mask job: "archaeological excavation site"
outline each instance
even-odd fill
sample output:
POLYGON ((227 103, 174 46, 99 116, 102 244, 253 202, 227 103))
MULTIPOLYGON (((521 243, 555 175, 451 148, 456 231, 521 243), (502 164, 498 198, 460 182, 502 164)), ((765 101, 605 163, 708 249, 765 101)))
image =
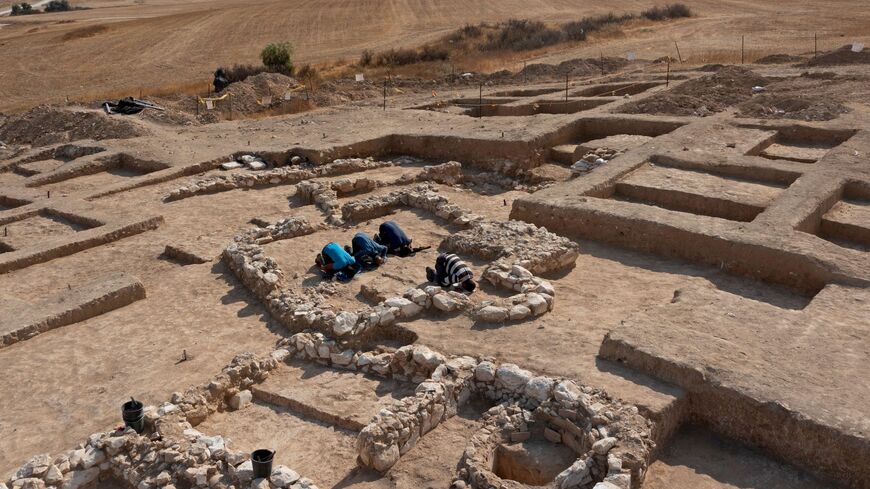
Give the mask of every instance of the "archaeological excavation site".
POLYGON ((277 111, 278 95, 245 108, 238 100, 280 92, 283 76, 264 74, 230 86, 237 105, 228 114, 210 115, 213 106, 153 96, 156 108, 129 115, 87 104, 43 105, 0 118, 0 489, 520 489, 870 489, 870 57, 849 48, 778 62, 692 66, 673 60, 581 59, 496 75, 462 74, 399 90, 376 84, 367 95, 277 111), (367 261, 356 251, 360 232, 388 250, 367 261), (394 249, 382 224, 399 226, 411 243, 394 249), (470 279, 435 264, 456 255, 470 279))

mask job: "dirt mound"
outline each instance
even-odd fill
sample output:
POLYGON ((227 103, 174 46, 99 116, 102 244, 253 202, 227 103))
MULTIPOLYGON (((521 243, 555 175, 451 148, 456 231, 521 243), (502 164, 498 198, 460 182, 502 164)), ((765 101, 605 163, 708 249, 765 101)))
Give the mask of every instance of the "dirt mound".
POLYGON ((789 63, 800 62, 804 60, 804 58, 800 56, 791 55, 785 54, 773 54, 761 58, 755 61, 756 64, 785 64, 789 63))
POLYGON ((39 146, 84 139, 102 140, 107 139, 125 139, 141 136, 146 132, 125 116, 110 116, 100 111, 62 108, 42 105, 38 106, 23 114, 9 117, 0 128, 0 140, 8 144, 27 144, 39 146))
POLYGON ((268 109, 271 105, 279 103, 287 92, 302 87, 294 78, 276 73, 262 73, 247 78, 243 81, 234 83, 218 94, 220 96, 228 93, 231 99, 232 111, 239 114, 250 114, 268 109))
POLYGON ((866 49, 856 53, 852 51, 852 45, 848 44, 838 49, 818 56, 807 61, 804 66, 829 66, 836 65, 865 64, 870 63, 870 50, 866 49))
POLYGON ((826 72, 812 74, 805 73, 798 77, 789 78, 771 83, 767 87, 766 92, 756 95, 739 105, 740 116, 773 119, 793 119, 809 121, 822 121, 834 119, 850 110, 845 104, 848 100, 861 101, 870 99, 870 77, 852 75, 844 76, 826 72))
POLYGON ((717 72, 726 66, 722 64, 706 64, 696 69, 696 71, 707 72, 717 72))
POLYGON ((835 119, 841 114, 848 112, 848 108, 839 102, 823 99, 812 99, 781 95, 761 94, 744 103, 739 106, 740 111, 739 116, 744 117, 752 117, 772 119, 794 119, 810 121, 825 121, 835 119))
POLYGON ((712 74, 688 81, 669 91, 641 100, 624 105, 620 111, 624 113, 650 113, 655 114, 707 116, 724 110, 730 106, 747 100, 751 97, 752 87, 768 85, 769 80, 748 69, 734 66, 727 66, 712 74))
POLYGON ((602 63, 604 66, 604 73, 610 73, 618 71, 627 65, 630 62, 621 58, 612 58, 609 57, 601 59, 594 58, 586 59, 579 58, 565 61, 557 65, 536 63, 528 65, 522 70, 517 73, 514 78, 535 77, 540 77, 545 78, 549 77, 580 76, 588 76, 602 73, 602 63))

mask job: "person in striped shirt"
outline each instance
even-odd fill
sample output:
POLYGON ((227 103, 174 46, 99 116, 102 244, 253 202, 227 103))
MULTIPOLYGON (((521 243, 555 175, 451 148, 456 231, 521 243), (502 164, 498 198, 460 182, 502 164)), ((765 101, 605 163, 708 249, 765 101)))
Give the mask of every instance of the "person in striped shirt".
POLYGON ((436 260, 435 269, 428 267, 426 268, 427 280, 445 287, 457 286, 470 293, 475 290, 476 284, 473 279, 473 271, 455 254, 440 253, 436 260))

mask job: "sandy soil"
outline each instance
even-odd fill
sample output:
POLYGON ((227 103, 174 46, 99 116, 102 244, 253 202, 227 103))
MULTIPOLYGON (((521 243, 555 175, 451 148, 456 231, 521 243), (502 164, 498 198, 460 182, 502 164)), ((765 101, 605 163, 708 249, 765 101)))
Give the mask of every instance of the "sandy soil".
POLYGON ((703 489, 820 489, 833 487, 829 483, 823 482, 739 445, 711 435, 699 428, 689 427, 680 432, 659 460, 651 465, 643 489, 668 489, 676 487, 703 489))

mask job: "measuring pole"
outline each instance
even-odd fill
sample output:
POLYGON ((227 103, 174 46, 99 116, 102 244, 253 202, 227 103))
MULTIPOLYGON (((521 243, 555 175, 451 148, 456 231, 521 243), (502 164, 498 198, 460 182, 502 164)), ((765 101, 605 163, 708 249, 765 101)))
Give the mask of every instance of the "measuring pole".
POLYGON ((677 41, 674 41, 680 64, 684 63, 683 62, 680 51, 678 45, 677 41))
POLYGON ((741 35, 741 64, 744 64, 745 60, 745 35, 741 35))
POLYGON ((814 33, 814 58, 817 57, 818 52, 817 33, 814 33))
POLYGON ((387 80, 385 79, 383 83, 383 109, 385 112, 386 108, 386 102, 387 84, 387 80))
POLYGON ((567 107, 568 97, 569 77, 569 76, 570 75, 566 74, 565 80, 565 99, 566 105, 567 107))
POLYGON ((605 69, 603 55, 603 51, 600 51, 601 72, 602 76, 606 75, 605 74, 605 69))

